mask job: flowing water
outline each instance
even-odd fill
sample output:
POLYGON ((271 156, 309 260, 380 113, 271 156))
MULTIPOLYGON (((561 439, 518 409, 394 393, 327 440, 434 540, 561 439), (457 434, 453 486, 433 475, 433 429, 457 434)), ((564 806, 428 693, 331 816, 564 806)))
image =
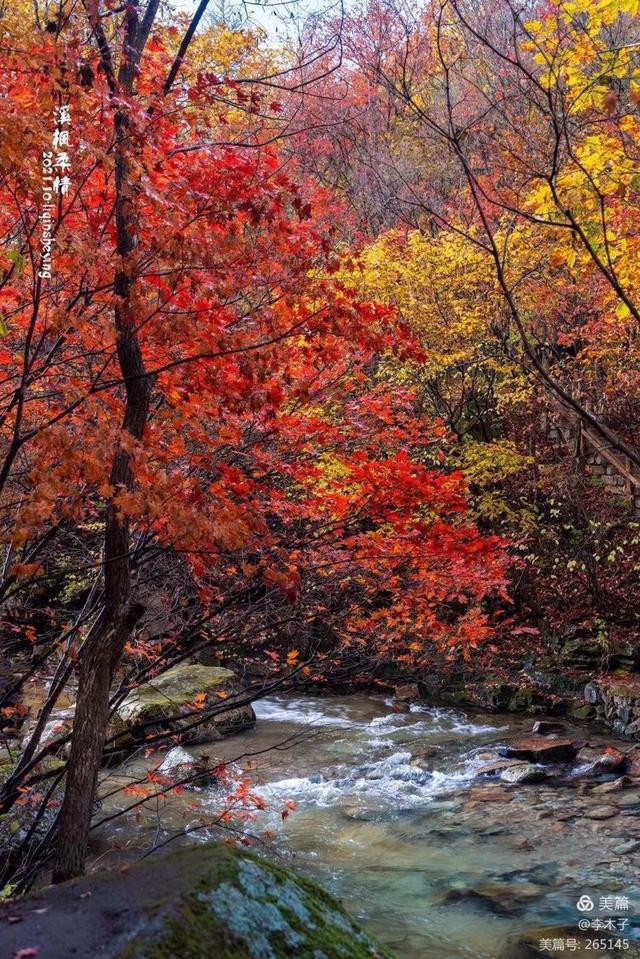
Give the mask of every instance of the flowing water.
MULTIPOLYGON (((640 902, 638 853, 620 854, 619 846, 640 831, 640 793, 625 793, 626 806, 607 822, 588 818, 595 805, 612 801, 604 795, 592 800, 570 773, 552 782, 509 788, 478 776, 478 769, 490 760, 490 749, 531 728, 531 719, 466 713, 458 710, 411 705, 409 713, 397 713, 383 697, 356 695, 342 698, 271 698, 255 704, 258 721, 254 730, 215 745, 215 756, 234 761, 234 768, 252 776, 269 807, 251 827, 258 836, 267 828, 274 833, 275 852, 334 892, 401 959, 497 959, 509 935, 533 927, 578 923, 577 900, 587 891, 593 896, 628 896, 632 902, 625 937, 634 936, 633 910, 640 902), (296 802, 296 809, 283 819, 281 813, 287 800, 296 802)), ((218 799, 214 790, 198 793, 198 802, 214 811, 218 799)), ((594 742, 605 738, 583 727, 567 731, 594 742)), ((132 837, 131 826, 120 821, 116 828, 120 843, 132 837)), ((137 821, 136 842, 158 825, 137 821)), ((207 830, 196 833, 200 841, 208 839, 207 830)), ((633 950, 613 954, 640 955, 633 950)))

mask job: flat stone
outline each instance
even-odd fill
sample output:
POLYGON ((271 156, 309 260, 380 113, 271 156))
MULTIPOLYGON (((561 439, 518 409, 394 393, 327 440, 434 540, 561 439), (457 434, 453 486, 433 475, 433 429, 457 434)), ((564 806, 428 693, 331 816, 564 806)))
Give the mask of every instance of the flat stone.
MULTIPOLYGON (((494 824, 480 829, 475 832, 484 837, 490 837, 500 835, 504 835, 509 832, 506 827, 496 824, 494 824)), ((455 835, 455 830, 452 830, 453 834, 455 835)))
POLYGON ((582 810, 575 808, 568 810, 563 810, 557 813, 553 813, 555 819, 560 822, 565 822, 575 818, 580 815, 582 815, 582 810))
POLYGON ((572 739, 558 739, 542 737, 538 738, 521 739, 508 744, 500 750, 505 756, 543 763, 569 762, 575 758, 582 744, 572 739))
POLYGON ((626 855, 634 853, 640 850, 640 840, 630 840, 612 848, 612 851, 618 855, 626 855))
POLYGON ((512 882, 508 883, 496 882, 487 882, 475 887, 452 888, 445 893, 442 901, 446 903, 468 900, 476 900, 485 904, 494 912, 501 915, 510 915, 520 913, 528 902, 537 898, 544 892, 543 887, 529 882, 512 882))
POLYGON ((394 692, 394 699, 401 701, 413 701, 420 698, 420 689, 416 683, 408 683, 395 687, 394 692))
POLYGON ((512 801, 514 797, 512 793, 505 789, 497 786, 478 786, 470 788, 469 799, 473 802, 508 802, 512 801))
POLYGON ((633 808, 640 807, 640 792, 636 790, 626 793, 616 802, 620 807, 627 808, 633 808))
POLYGON ((618 815, 620 810, 616 805, 603 805, 601 806, 597 806, 587 810, 583 814, 584 818, 595 820, 604 820, 612 818, 618 815))
POLYGON ((630 777, 622 776, 610 782, 600 784, 591 788, 590 791, 590 795, 599 795, 619 792, 628 787, 631 783, 630 777))
POLYGON ((477 770, 477 775, 491 775, 499 773, 508 768, 514 766, 519 766, 523 765, 522 760, 503 758, 502 759, 498 759, 482 767, 477 770))

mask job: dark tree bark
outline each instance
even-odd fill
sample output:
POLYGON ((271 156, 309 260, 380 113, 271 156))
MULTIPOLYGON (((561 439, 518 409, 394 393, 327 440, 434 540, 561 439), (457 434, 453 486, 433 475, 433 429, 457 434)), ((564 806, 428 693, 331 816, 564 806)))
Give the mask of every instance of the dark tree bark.
MULTIPOLYGON (((58 819, 53 882, 74 878, 83 872, 97 780, 107 727, 111 682, 129 636, 143 609, 133 601, 130 562, 131 539, 128 519, 120 514, 113 500, 107 504, 104 555, 104 611, 81 650, 78 695, 64 799, 58 819)), ((132 288, 135 282, 135 251, 138 244, 129 155, 130 116, 125 100, 133 91, 136 66, 145 38, 145 22, 140 26, 135 8, 130 7, 126 14, 124 39, 117 88, 122 94, 114 111, 115 148, 116 230, 120 262, 114 278, 115 305, 114 312, 118 360, 126 393, 122 431, 138 442, 143 438, 149 410, 151 387, 145 368, 131 303, 132 288)), ((132 490, 135 481, 129 452, 120 446, 115 452, 110 474, 110 483, 115 495, 122 490, 132 490)))

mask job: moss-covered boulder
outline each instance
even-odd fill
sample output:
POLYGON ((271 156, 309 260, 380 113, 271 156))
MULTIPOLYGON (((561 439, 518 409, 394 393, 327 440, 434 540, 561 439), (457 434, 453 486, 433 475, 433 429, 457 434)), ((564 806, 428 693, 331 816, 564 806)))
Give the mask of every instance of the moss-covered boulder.
POLYGON ((26 946, 38 948, 49 959, 67 959, 71 955, 99 955, 105 959, 392 959, 391 954, 372 939, 335 900, 314 883, 276 865, 223 844, 186 848, 170 855, 148 860, 125 873, 102 873, 56 887, 12 905, 11 914, 20 920, 6 929, 7 956, 26 946))
POLYGON ((131 692, 119 707, 113 718, 113 731, 120 746, 124 747, 136 745, 150 735, 163 731, 179 733, 182 742, 205 742, 218 739, 222 736, 249 728, 255 723, 255 714, 250 704, 236 704, 242 697, 242 691, 234 671, 220 667, 211 667, 198 664, 183 664, 172 668, 150 681, 141 685, 131 692), (204 717, 213 709, 220 710, 221 706, 224 710, 209 717, 203 722, 199 721, 199 713, 204 717))
POLYGON ((578 700, 572 700, 568 703, 567 710, 567 715, 571 718, 579 720, 586 720, 595 718, 596 714, 596 710, 594 706, 588 703, 578 700))

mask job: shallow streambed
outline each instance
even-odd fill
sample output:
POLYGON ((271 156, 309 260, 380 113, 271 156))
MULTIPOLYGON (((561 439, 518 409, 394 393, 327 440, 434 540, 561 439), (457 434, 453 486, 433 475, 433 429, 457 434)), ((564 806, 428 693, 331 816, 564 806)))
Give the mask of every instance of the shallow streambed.
MULTIPOLYGON (((300 870, 322 880, 401 959, 497 959, 509 936, 524 929, 561 924, 576 925, 582 914, 575 909, 579 896, 627 896, 631 902, 624 937, 631 939, 631 949, 604 953, 639 956, 633 943, 640 929, 632 916, 640 905, 640 856, 620 849, 640 835, 640 789, 632 787, 609 795, 594 794, 572 776, 511 788, 476 774, 487 763, 489 749, 531 729, 531 718, 482 714, 414 705, 408 713, 395 713, 387 699, 361 695, 340 698, 273 698, 256 703, 257 723, 253 731, 205 748, 220 759, 236 759, 237 768, 252 775, 269 806, 250 828, 258 835, 271 829, 275 849, 300 870), (589 818, 605 803, 618 809, 607 819, 589 818), (280 814, 284 800, 295 800, 297 809, 283 820, 280 814)), ((214 789, 189 794, 190 807, 185 810, 185 795, 143 813, 103 826, 99 832, 99 864, 112 862, 111 844, 133 853, 208 810, 213 812, 219 800, 214 789)), ((599 731, 566 726, 568 734, 594 743, 607 741, 599 731)), ((109 814, 123 799, 115 795, 103 803, 102 814, 109 814)), ((104 795, 119 777, 112 773, 101 789, 104 795)), ((207 841, 207 829, 193 834, 190 841, 207 841)), ((127 773, 148 767, 149 761, 128 765, 127 773)))

